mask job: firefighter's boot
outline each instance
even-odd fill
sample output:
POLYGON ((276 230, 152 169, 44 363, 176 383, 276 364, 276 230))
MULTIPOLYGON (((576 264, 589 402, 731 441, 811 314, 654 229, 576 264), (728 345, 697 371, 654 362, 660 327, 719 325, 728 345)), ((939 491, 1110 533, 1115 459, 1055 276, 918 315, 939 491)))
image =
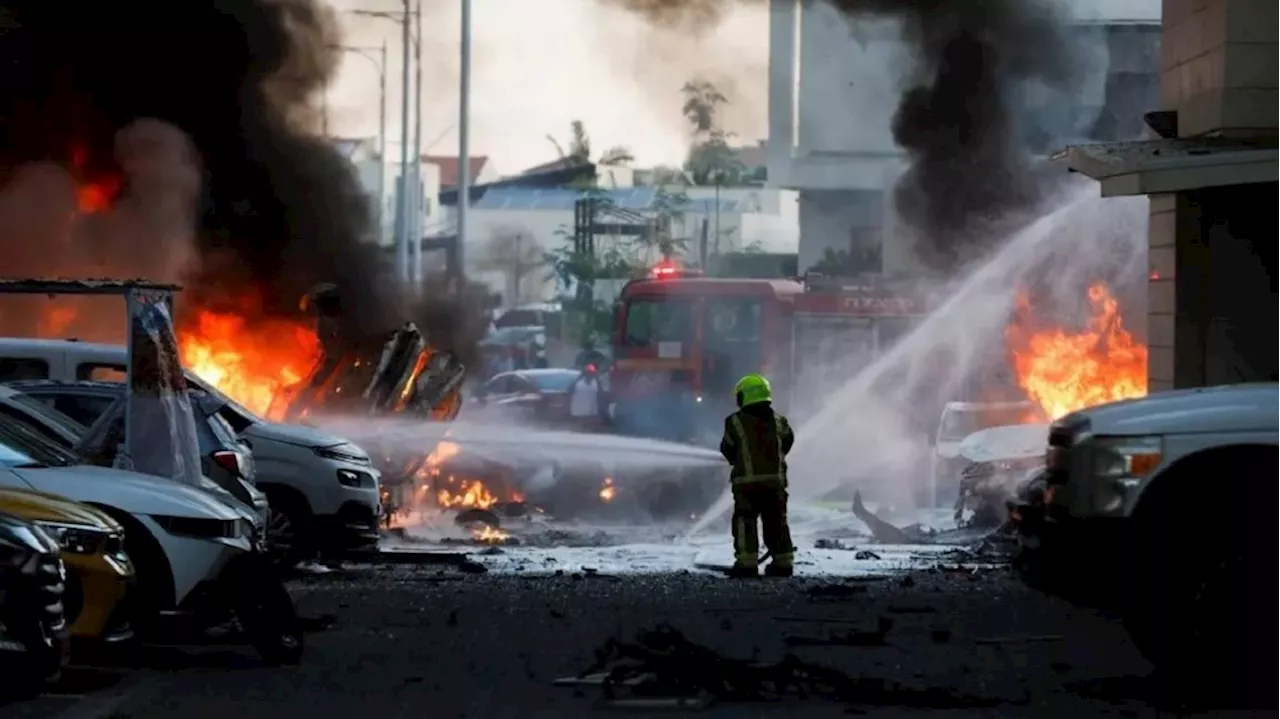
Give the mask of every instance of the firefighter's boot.
POLYGON ((793 576, 793 566, 789 564, 783 564, 775 561, 768 564, 765 568, 764 572, 765 576, 775 578, 789 578, 793 576))
POLYGON ((739 563, 735 563, 731 568, 726 571, 726 576, 730 578, 758 578, 760 575, 758 566, 739 563))

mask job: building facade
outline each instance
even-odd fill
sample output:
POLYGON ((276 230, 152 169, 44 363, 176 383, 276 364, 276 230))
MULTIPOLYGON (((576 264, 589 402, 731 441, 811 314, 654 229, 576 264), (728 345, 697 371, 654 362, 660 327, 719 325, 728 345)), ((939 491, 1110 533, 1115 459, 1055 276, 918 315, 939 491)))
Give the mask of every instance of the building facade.
MULTIPOLYGON (((799 191, 799 267, 803 272, 831 249, 868 259, 862 271, 903 270, 907 260, 885 245, 885 226, 892 223, 885 194, 904 169, 903 158, 892 137, 891 123, 911 60, 892 20, 869 20, 850 23, 828 4, 795 0, 770 0, 769 131, 767 154, 769 185, 799 191)), ((1113 140, 1136 138, 1142 133, 1141 112, 1158 97, 1160 0, 1073 0, 1069 5, 1074 36, 1088 65, 1082 91, 1070 100, 1076 105, 1066 112, 1061 98, 1029 91, 1024 101, 1029 150, 1042 153, 1080 139, 1113 140)))

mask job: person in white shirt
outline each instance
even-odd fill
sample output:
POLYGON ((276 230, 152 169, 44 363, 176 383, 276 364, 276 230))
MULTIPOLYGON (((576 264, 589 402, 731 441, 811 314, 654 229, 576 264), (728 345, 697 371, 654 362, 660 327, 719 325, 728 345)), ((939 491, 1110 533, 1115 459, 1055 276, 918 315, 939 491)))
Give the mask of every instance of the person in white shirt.
POLYGON ((601 416, 600 404, 601 390, 598 368, 595 364, 588 364, 570 388, 570 418, 575 427, 581 431, 595 431, 599 428, 601 416))

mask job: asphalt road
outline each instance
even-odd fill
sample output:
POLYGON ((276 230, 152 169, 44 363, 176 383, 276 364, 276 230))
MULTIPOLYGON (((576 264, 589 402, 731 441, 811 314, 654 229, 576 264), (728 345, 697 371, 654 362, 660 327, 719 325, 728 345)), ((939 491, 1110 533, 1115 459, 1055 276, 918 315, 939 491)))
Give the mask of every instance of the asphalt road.
MULTIPOLYGON (((1258 712, 1188 711, 1160 686, 1115 622, 1094 612, 1074 609, 1024 589, 1003 569, 967 573, 936 570, 885 579, 830 583, 813 579, 737 581, 692 574, 615 577, 595 575, 526 576, 454 575, 434 567, 383 566, 297 580, 291 584, 300 610, 310 618, 333 615, 333 626, 310 635, 304 665, 279 669, 262 667, 249 649, 232 646, 149 649, 133 669, 72 669, 61 695, 0 709, 4 719, 269 719, 473 717, 480 719, 579 717, 619 711, 606 705, 598 687, 560 688, 551 681, 586 670, 604 641, 668 623, 694 641, 737 658, 776 661, 787 653, 840 670, 855 679, 852 701, 789 698, 763 703, 718 703, 700 711, 652 711, 664 716, 753 717, 921 716, 944 711, 948 717, 1053 717, 1260 716, 1258 712), (881 646, 793 647, 786 642, 875 629, 884 619, 893 622, 881 646)), ((690 676, 715 664, 705 660, 687 667, 690 676)))

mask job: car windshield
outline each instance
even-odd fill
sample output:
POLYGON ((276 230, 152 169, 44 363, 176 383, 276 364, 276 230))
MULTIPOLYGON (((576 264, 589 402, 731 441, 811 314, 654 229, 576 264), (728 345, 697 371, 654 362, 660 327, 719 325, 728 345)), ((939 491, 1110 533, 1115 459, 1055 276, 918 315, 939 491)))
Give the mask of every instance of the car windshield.
POLYGON ((567 371, 563 372, 551 372, 522 375, 540 391, 562 392, 567 390, 574 380, 578 377, 578 373, 567 371))
POLYGON ((11 468, 15 468, 35 466, 42 464, 34 458, 18 449, 14 443, 8 442, 2 431, 0 433, 0 467, 11 468))
MULTIPOLYGON (((22 393, 15 393, 9 397, 9 401, 15 406, 23 410, 29 415, 38 416, 48 424, 56 425, 69 438, 78 438, 84 435, 88 428, 68 415, 29 395, 22 393)), ((32 418, 26 421, 35 422, 32 418)))
POLYGON ((484 340, 484 344, 495 345, 506 345, 524 343, 532 340, 542 331, 542 327, 512 326, 496 330, 488 335, 484 340))
POLYGON ((15 452, 25 457, 26 461, 11 466, 69 466, 80 462, 75 454, 68 449, 57 445, 34 430, 9 418, 4 418, 0 423, 0 443, 8 447, 11 453, 15 452))
POLYGON ((944 417, 939 435, 940 441, 960 441, 977 431, 993 427, 1025 423, 1031 419, 1032 411, 1027 407, 1015 405, 996 407, 988 407, 950 411, 944 417))
POLYGON ((191 386, 207 393, 226 405, 219 411, 219 416, 223 417, 232 427, 236 433, 242 433, 249 427, 264 420, 210 384, 188 371, 185 376, 191 386))

